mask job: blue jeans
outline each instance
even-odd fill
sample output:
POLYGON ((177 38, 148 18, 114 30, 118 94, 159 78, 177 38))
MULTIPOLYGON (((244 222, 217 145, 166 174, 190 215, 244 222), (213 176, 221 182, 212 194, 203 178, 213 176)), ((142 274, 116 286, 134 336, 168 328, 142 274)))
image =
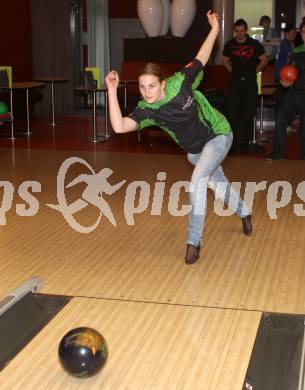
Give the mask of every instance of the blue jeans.
POLYGON ((203 148, 201 153, 187 155, 188 160, 195 166, 192 176, 189 195, 192 208, 189 214, 188 236, 187 243, 197 246, 201 244, 201 238, 204 228, 204 223, 206 211, 207 195, 207 188, 209 187, 214 190, 216 197, 220 199, 230 206, 241 219, 251 213, 248 208, 240 197, 238 192, 232 187, 226 177, 220 164, 226 156, 231 146, 233 139, 233 133, 226 135, 219 135, 208 142, 203 148), (217 186, 217 183, 224 183, 226 184, 217 186))

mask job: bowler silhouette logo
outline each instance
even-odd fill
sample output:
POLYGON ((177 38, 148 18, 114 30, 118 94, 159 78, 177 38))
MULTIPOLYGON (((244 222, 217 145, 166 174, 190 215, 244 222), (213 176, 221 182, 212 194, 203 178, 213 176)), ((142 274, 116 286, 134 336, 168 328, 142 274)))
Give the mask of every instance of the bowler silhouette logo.
POLYGON ((103 215, 107 218, 112 225, 116 226, 116 222, 111 209, 107 201, 103 198, 103 194, 111 195, 124 185, 126 179, 112 186, 107 180, 113 172, 110 168, 103 168, 96 174, 94 170, 85 160, 77 157, 72 157, 65 160, 60 167, 57 177, 57 196, 58 204, 48 204, 46 205, 60 212, 64 217, 70 226, 75 230, 81 233, 90 233, 98 226, 103 215), (100 210, 99 216, 94 224, 90 226, 83 226, 75 219, 73 215, 91 204, 95 206, 100 210), (65 195, 65 189, 70 188, 82 182, 88 184, 82 194, 82 198, 68 204, 65 195), (81 174, 65 186, 65 180, 68 169, 74 164, 79 163, 90 169, 91 174, 81 174))

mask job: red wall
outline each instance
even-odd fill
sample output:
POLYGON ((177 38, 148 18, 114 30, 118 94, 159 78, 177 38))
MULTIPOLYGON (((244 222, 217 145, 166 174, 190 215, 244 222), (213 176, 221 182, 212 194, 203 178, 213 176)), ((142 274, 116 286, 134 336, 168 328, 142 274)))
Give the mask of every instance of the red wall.
POLYGON ((0 31, 0 65, 13 66, 13 81, 28 81, 32 80, 32 48, 31 25, 31 0, 1 0, 1 5, 0 10, 1 14, 0 31))
POLYGON ((109 3, 109 14, 110 18, 137 18, 137 1, 135 0, 110 0, 109 3))

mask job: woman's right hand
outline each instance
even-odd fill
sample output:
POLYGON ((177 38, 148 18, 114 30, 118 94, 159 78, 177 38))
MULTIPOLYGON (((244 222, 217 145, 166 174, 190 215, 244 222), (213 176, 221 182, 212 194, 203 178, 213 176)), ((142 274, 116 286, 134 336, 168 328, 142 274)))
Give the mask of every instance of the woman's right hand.
POLYGON ((210 10, 209 10, 206 15, 209 23, 212 29, 216 29, 219 30, 219 15, 216 13, 210 10))
POLYGON ((119 76, 117 72, 113 70, 105 77, 105 82, 108 90, 115 90, 118 88, 119 82, 119 76))

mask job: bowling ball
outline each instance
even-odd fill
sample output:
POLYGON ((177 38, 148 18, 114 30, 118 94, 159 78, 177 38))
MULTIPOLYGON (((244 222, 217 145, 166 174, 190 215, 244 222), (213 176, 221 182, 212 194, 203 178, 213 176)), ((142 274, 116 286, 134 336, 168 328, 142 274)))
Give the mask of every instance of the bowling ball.
POLYGON ((64 336, 60 342, 58 349, 58 354, 61 365, 70 375, 83 378, 92 376, 99 372, 107 360, 108 350, 106 342, 102 335, 94 329, 86 327, 80 327, 71 330, 67 333, 64 336))
POLYGON ((291 65, 286 65, 280 69, 280 80, 282 81, 293 82, 297 79, 298 75, 298 71, 297 68, 291 65))
POLYGON ((0 101, 0 115, 6 114, 8 111, 8 107, 6 103, 2 101, 0 101))

